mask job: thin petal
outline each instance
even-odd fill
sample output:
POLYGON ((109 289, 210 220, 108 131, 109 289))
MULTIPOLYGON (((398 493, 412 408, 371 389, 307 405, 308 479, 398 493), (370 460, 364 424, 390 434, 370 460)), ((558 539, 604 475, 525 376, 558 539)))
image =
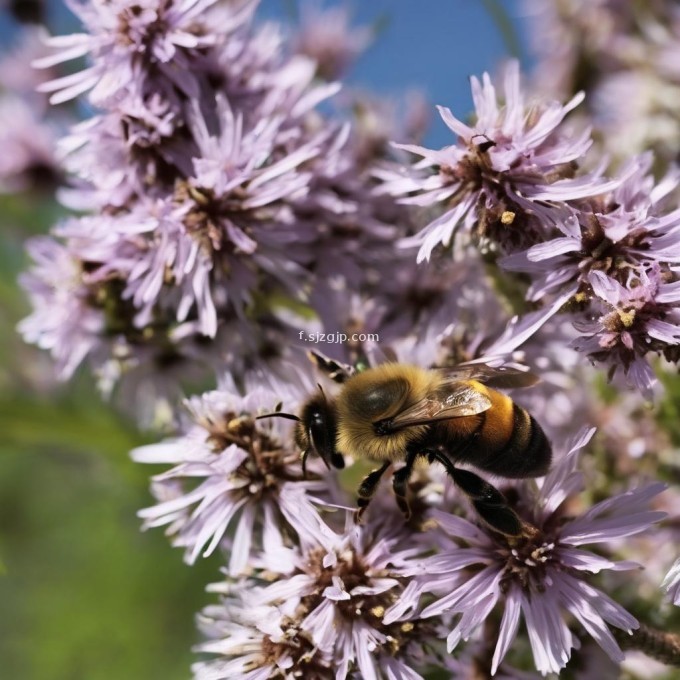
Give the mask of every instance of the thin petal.
POLYGON ((506 595, 505 608, 500 625, 499 634, 492 661, 491 675, 495 675, 498 668, 509 648, 515 638, 518 628, 521 609, 521 595, 517 592, 515 588, 511 588, 506 595))

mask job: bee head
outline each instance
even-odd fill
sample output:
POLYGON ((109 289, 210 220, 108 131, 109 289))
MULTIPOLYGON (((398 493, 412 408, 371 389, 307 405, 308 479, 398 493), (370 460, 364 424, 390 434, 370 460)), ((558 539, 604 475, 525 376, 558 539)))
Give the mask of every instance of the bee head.
POLYGON ((330 470, 331 465, 338 469, 344 468, 344 458, 336 451, 337 425, 337 417, 335 403, 327 399, 320 385, 319 394, 310 399, 304 407, 296 431, 296 440, 303 452, 302 462, 304 475, 307 456, 311 453, 316 453, 330 470))
POLYGON ((297 420, 295 435, 296 443, 302 451, 302 464, 303 476, 306 476, 306 460, 311 453, 318 454, 328 469, 332 466, 338 469, 344 468, 344 458, 336 451, 337 421, 335 403, 327 399, 320 385, 318 394, 311 398, 305 405, 300 416, 278 412, 264 415, 257 418, 280 417, 297 420))

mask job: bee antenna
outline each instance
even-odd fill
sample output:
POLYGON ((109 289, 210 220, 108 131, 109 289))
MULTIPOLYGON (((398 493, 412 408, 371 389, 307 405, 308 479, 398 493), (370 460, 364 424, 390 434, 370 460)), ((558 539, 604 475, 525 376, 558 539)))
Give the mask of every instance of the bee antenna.
POLYGON ((278 412, 271 413, 262 415, 256 417, 257 420, 262 419, 275 417, 279 417, 300 422, 298 421, 302 420, 296 415, 288 413, 278 412))
POLYGON ((325 398, 325 396, 326 396, 322 386, 320 383, 317 383, 317 385, 323 397, 325 398))

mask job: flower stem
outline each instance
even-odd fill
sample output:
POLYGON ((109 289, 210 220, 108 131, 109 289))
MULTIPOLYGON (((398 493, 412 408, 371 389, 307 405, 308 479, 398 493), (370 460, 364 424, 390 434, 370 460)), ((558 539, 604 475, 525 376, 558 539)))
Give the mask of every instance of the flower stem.
POLYGON ((623 650, 634 650, 643 652, 648 656, 668 665, 680 667, 680 635, 665 632, 640 624, 639 628, 630 635, 623 631, 616 628, 612 633, 623 650))
POLYGON ((521 42, 511 19, 506 9, 499 0, 483 0, 483 5, 495 23, 501 35, 507 49, 511 56, 520 59, 522 55, 521 42))

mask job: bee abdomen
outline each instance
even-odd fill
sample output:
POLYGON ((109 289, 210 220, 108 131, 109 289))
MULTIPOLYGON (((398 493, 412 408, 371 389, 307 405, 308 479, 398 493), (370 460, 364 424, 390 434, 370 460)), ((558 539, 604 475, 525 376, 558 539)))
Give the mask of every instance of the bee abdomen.
POLYGON ((538 422, 525 409, 514 403, 513 408, 513 428, 512 433, 506 444, 483 461, 479 466, 503 477, 512 478, 537 477, 544 475, 549 468, 552 456, 551 445, 538 422))

